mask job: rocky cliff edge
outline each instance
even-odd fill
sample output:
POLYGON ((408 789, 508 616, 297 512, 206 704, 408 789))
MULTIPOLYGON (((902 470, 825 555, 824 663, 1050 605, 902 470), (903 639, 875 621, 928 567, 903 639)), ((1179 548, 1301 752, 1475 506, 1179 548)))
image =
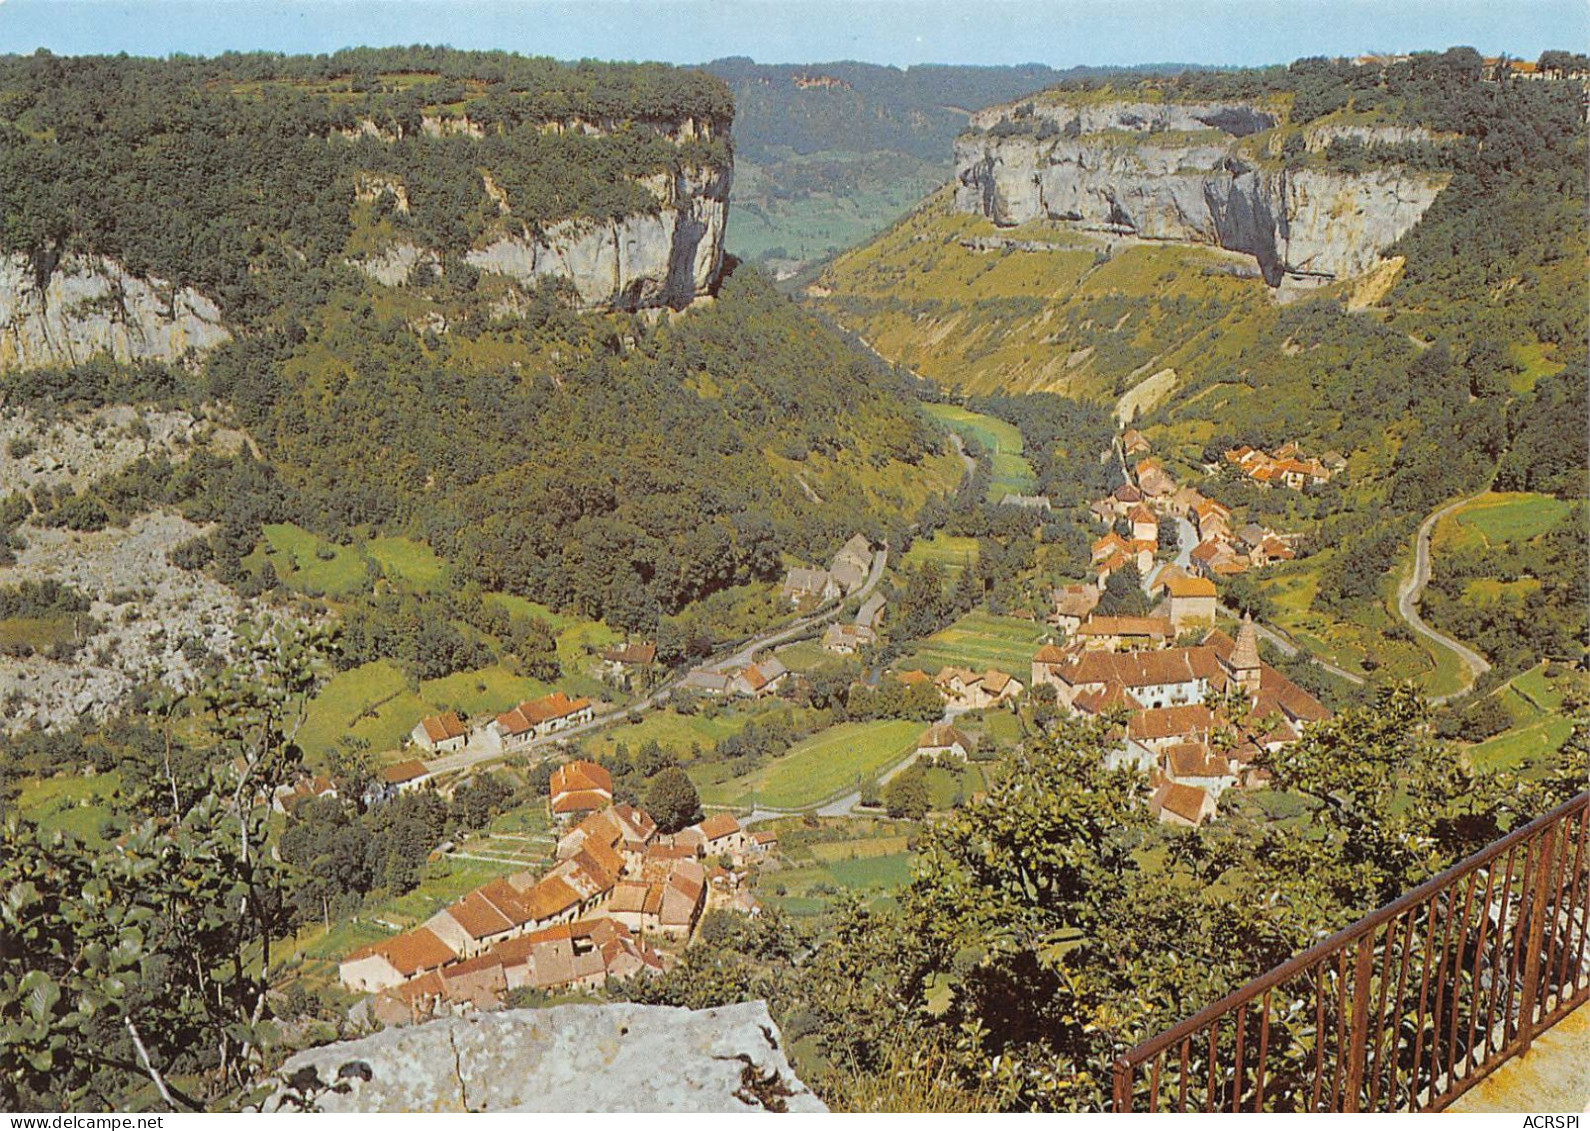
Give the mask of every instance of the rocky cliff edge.
MULTIPOLYGON (((1269 285, 1277 286, 1285 277, 1327 279, 1360 275, 1374 268, 1382 252, 1417 222, 1449 180, 1445 174, 1416 171, 1388 163, 1355 175, 1309 164, 1289 169, 1277 161, 1255 159, 1255 144, 1240 140, 1272 128, 1275 118, 1264 109, 1233 104, 1145 105, 1122 103, 1082 108, 1041 105, 1017 118, 985 116, 983 132, 970 132, 957 141, 956 208, 982 215, 1005 227, 1042 219, 1125 236, 1217 246, 1254 255, 1269 285)), ((1314 137, 1308 147, 1316 152, 1324 142, 1314 137)))
POLYGON ((42 281, 28 257, 14 254, 0 257, 0 369, 50 364, 75 364, 104 353, 124 362, 143 360, 178 361, 191 352, 202 352, 232 337, 215 302, 191 288, 178 288, 162 280, 131 275, 113 260, 100 256, 66 255, 42 281))

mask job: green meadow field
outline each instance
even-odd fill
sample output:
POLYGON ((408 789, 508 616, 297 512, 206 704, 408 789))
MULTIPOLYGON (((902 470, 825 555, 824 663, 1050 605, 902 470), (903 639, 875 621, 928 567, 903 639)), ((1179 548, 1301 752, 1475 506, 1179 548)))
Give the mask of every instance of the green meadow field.
POLYGON ((791 747, 789 751, 748 776, 701 785, 703 804, 744 808, 753 803, 777 809, 796 809, 814 806, 871 779, 908 754, 923 729, 922 724, 908 720, 887 720, 863 723, 845 723, 823 731, 791 747))
POLYGON ((974 565, 978 555, 978 541, 975 537, 950 535, 939 531, 929 538, 916 540, 900 561, 904 568, 917 569, 929 561, 936 563, 946 573, 957 574, 969 565, 974 565))

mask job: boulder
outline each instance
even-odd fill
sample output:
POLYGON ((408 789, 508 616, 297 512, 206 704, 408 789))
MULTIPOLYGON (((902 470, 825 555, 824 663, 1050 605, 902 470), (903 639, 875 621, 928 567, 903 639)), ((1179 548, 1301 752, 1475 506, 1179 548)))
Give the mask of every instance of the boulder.
POLYGON ((795 1078, 765 1002, 755 1001, 701 1010, 628 1004, 578 1005, 467 1014, 408 1027, 390 1028, 364 1038, 320 1047, 293 1056, 279 1071, 281 1086, 262 1106, 263 1111, 386 1112, 536 1112, 540 1111, 740 1113, 758 1111, 825 1112, 827 1107, 795 1078))

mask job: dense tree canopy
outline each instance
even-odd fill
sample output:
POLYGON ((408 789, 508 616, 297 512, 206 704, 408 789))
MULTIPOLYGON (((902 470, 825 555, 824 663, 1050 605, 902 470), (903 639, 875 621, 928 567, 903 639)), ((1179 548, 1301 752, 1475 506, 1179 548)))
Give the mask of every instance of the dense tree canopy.
POLYGON ((321 294, 350 237, 356 186, 371 175, 394 177, 406 188, 408 209, 388 209, 385 219, 421 244, 458 250, 490 230, 527 230, 570 216, 602 217, 656 209, 657 199, 634 182, 650 174, 725 161, 732 103, 723 85, 706 74, 658 65, 564 64, 503 54, 414 48, 346 51, 330 56, 234 55, 164 60, 49 55, 0 58, 0 250, 27 255, 42 283, 63 253, 79 249, 113 257, 133 273, 197 287, 236 319, 255 323, 321 294), (481 170, 488 171, 512 212, 502 218, 481 170), (673 137, 687 119, 704 133, 673 137))

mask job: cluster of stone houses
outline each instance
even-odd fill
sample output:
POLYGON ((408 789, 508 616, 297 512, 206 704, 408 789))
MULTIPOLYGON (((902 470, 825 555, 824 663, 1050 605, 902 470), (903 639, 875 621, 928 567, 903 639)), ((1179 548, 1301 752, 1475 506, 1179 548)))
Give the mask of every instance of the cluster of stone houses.
POLYGON ((1084 648, 1116 650, 1122 648, 1163 647, 1185 631, 1214 626, 1217 604, 1217 589, 1207 578, 1191 576, 1173 565, 1164 567, 1156 577, 1149 591, 1161 598, 1147 617, 1099 616, 1095 611, 1102 597, 1101 588, 1085 583, 1062 586, 1052 592, 1052 610, 1046 619, 1062 638, 1079 642, 1084 648))
MULTIPOLYGON (((1130 539, 1112 529, 1091 545, 1091 562, 1101 589, 1112 573, 1131 561, 1145 578, 1153 568, 1161 519, 1168 517, 1186 519, 1194 528, 1199 542, 1189 553, 1189 568, 1209 580, 1227 578, 1295 557, 1299 539, 1297 535, 1281 534, 1252 522, 1234 532, 1229 508, 1189 485, 1180 487, 1153 457, 1130 462, 1130 457, 1149 452, 1149 443, 1135 428, 1122 435, 1122 447, 1127 457, 1131 477, 1108 496, 1089 505, 1091 514, 1108 527, 1124 519, 1130 526, 1130 539)), ((1285 471, 1277 473, 1276 481, 1291 485, 1299 474, 1307 477, 1319 470, 1327 481, 1334 470, 1323 461, 1341 461, 1334 452, 1318 460, 1298 461, 1295 444, 1280 449, 1288 453, 1285 471), (1290 470, 1290 463, 1298 463, 1303 471, 1290 470)), ((1246 447, 1227 453, 1228 460, 1240 453, 1244 459, 1255 456, 1275 462, 1274 458, 1246 447)))
POLYGON ((1025 684, 1008 673, 992 668, 980 673, 961 668, 945 667, 932 677, 932 682, 944 701, 948 712, 955 713, 985 709, 1018 698, 1025 690, 1025 684))
POLYGON ((859 608, 852 624, 833 623, 828 626, 822 639, 822 646, 828 652, 841 655, 851 655, 876 644, 886 598, 882 594, 874 593, 859 608))
POLYGON ((796 567, 788 571, 780 594, 794 608, 807 609, 856 593, 864 586, 873 562, 873 550, 866 536, 857 533, 849 539, 836 555, 827 569, 796 567))
MULTIPOLYGON (((594 717, 594 704, 587 698, 572 698, 559 691, 535 700, 525 701, 483 724, 500 738, 504 750, 519 749, 534 740, 570 726, 591 721, 594 717)), ((455 711, 420 719, 410 733, 410 743, 434 756, 460 750, 469 742, 470 728, 455 711)))
POLYGON ((560 766, 553 776, 549 806, 565 829, 557 843, 556 864, 540 877, 525 871, 489 881, 436 913, 417 928, 352 952, 340 963, 340 980, 351 990, 375 994, 375 1016, 389 1022, 425 1015, 447 1006, 489 1008, 510 990, 601 986, 606 981, 662 971, 663 958, 653 943, 686 943, 715 890, 722 889, 726 903, 754 911, 754 904, 715 860, 726 859, 737 867, 777 846, 771 835, 748 835, 731 815, 717 815, 668 837, 643 809, 612 802, 610 777, 599 765, 577 761, 560 766))
POLYGON ((741 668, 725 669, 695 668, 679 681, 682 688, 712 696, 735 696, 753 698, 764 698, 776 695, 789 679, 789 670, 777 657, 769 656, 741 668))
POLYGON ((499 736, 504 751, 509 752, 524 747, 534 740, 592 721, 594 717, 594 704, 587 698, 571 698, 560 690, 540 699, 524 702, 499 716, 490 724, 499 736))
POLYGON ((1204 576, 1211 578, 1230 577, 1277 562, 1294 560, 1300 540, 1300 535, 1280 533, 1251 521, 1233 532, 1229 509, 1211 500, 1206 500, 1190 515, 1200 541, 1188 557, 1190 566, 1204 576))
MULTIPOLYGON (((494 733, 506 753, 521 749, 536 739, 545 737, 567 728, 592 721, 595 715, 595 705, 587 697, 571 698, 561 690, 535 700, 525 701, 480 725, 494 733)), ((422 718, 413 728, 409 737, 413 746, 435 756, 460 750, 468 744, 471 728, 455 711, 422 718)))
POLYGON ((1328 718, 1330 713, 1317 699, 1259 658, 1255 626, 1245 620, 1235 639, 1212 627, 1196 645, 1176 647, 1162 625, 1123 625, 1106 641, 1075 638, 1065 644, 1047 644, 1032 658, 1031 686, 1054 686, 1060 707, 1079 716, 1098 716, 1114 711, 1126 716, 1120 747, 1106 759, 1111 767, 1133 764, 1149 774, 1154 791, 1149 803, 1162 821, 1199 824, 1216 814, 1219 795, 1228 787, 1255 788, 1264 785, 1264 774, 1255 764, 1260 753, 1299 740, 1302 725, 1328 718))
POLYGON ((1333 475, 1347 467, 1346 461, 1338 452, 1330 451, 1317 458, 1304 456, 1296 443, 1288 441, 1272 454, 1246 445, 1225 452, 1224 459, 1255 483, 1264 487, 1281 486, 1294 490, 1302 490, 1307 486, 1328 483, 1333 475))
POLYGON ((1141 575, 1146 576, 1152 568, 1158 547, 1159 519, 1153 509, 1145 503, 1144 491, 1128 481, 1119 487, 1109 496, 1090 505, 1091 512, 1108 526, 1123 518, 1130 524, 1131 538, 1124 537, 1112 529, 1091 545, 1091 559, 1098 585, 1102 588, 1109 576, 1129 563, 1135 565, 1141 575))

